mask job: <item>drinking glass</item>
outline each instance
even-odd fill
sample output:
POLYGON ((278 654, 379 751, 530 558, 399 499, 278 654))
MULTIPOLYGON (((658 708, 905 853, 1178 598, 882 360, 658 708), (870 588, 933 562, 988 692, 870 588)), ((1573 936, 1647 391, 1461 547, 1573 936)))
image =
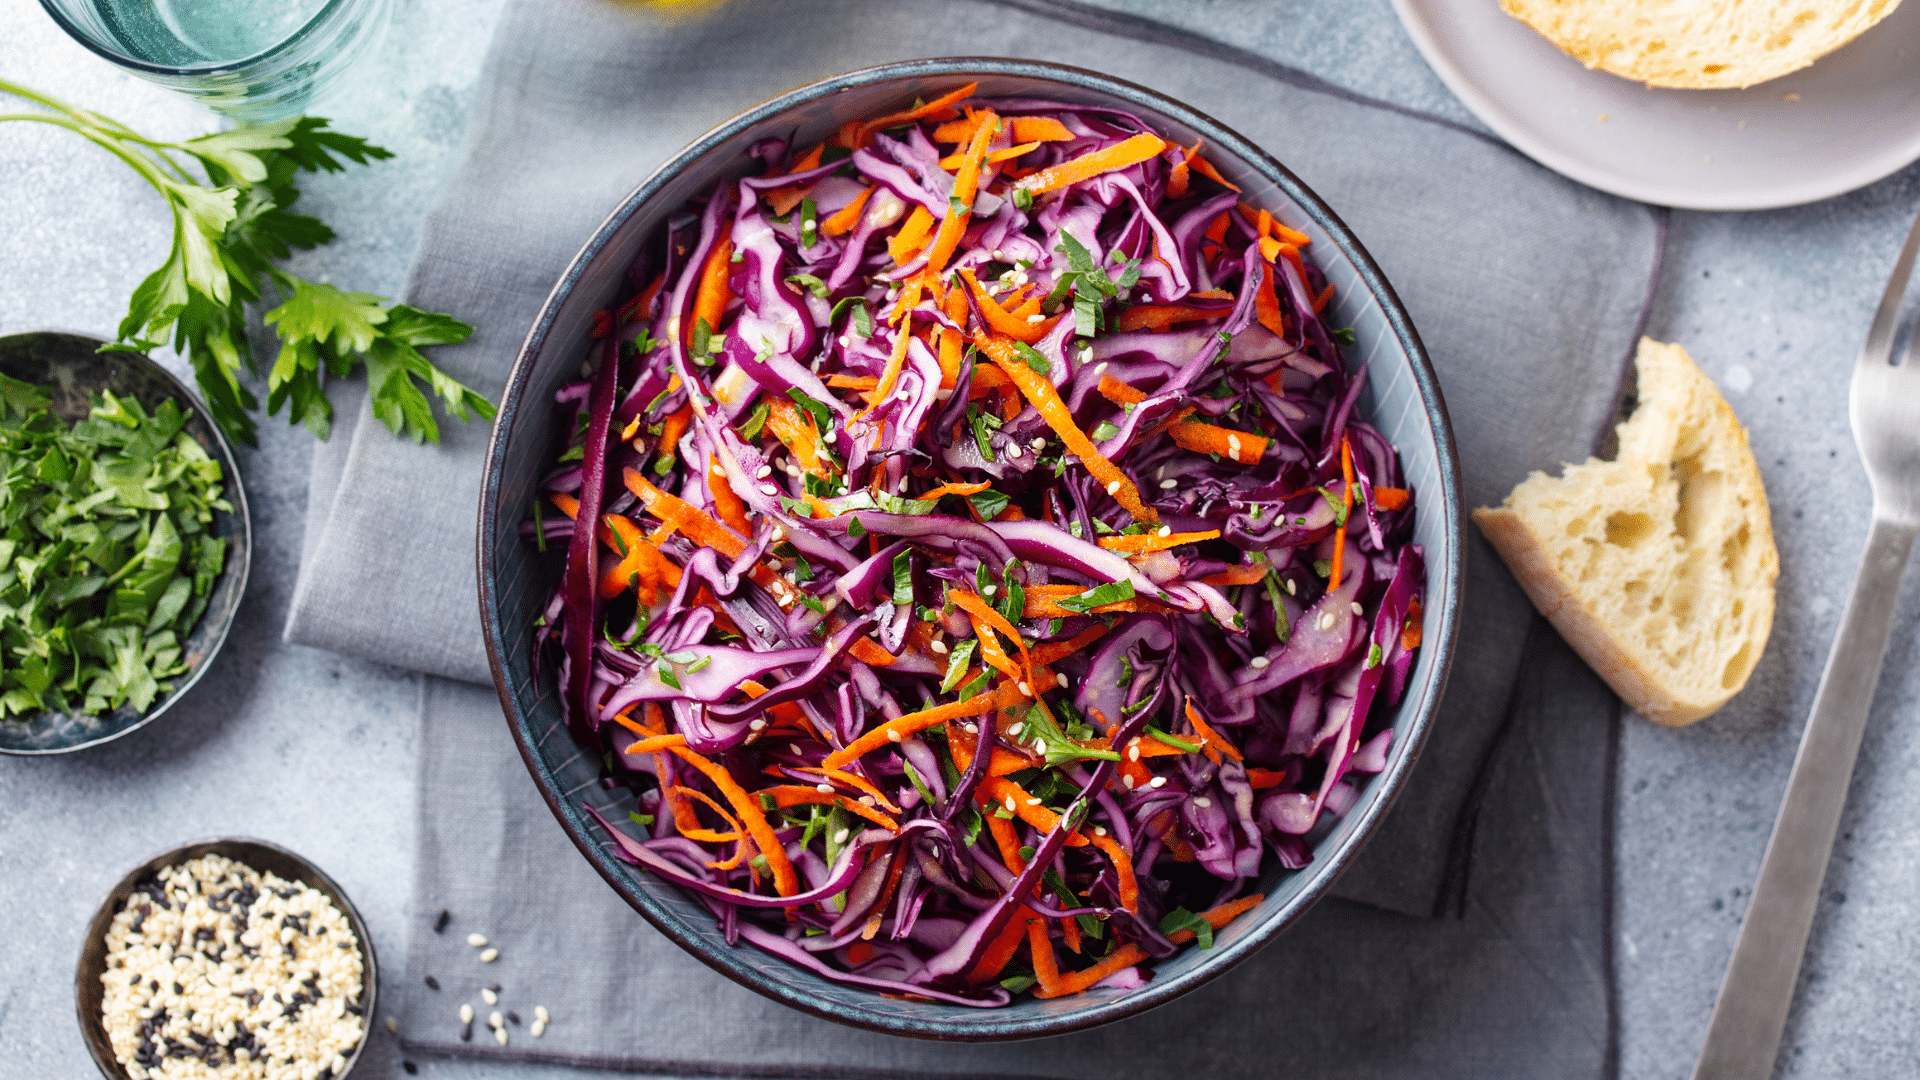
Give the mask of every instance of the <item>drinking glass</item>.
POLYGON ((391 0, 40 0, 61 28, 100 56, 141 77, 192 96, 241 123, 269 123, 297 115, 381 35, 389 14, 391 0))

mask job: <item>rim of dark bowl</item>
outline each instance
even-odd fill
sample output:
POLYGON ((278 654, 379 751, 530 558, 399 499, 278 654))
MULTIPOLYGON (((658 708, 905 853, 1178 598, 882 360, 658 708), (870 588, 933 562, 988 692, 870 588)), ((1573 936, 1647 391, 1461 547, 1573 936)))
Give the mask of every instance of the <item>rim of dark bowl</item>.
MULTIPOLYGON (((102 353, 98 348, 111 342, 88 333, 56 329, 41 329, 0 336, 0 370, 6 363, 10 347, 22 347, 26 339, 47 337, 72 339, 64 345, 82 354, 75 342, 86 342, 84 353, 98 356, 106 363, 137 365, 172 390, 168 396, 185 407, 206 437, 190 432, 222 464, 224 494, 233 510, 215 516, 218 524, 225 517, 226 537, 230 541, 226 561, 207 609, 188 636, 205 629, 212 631, 199 661, 175 681, 175 687, 139 717, 91 738, 56 746, 17 746, 0 743, 0 753, 21 756, 46 756, 72 752, 108 743, 147 726, 185 697, 211 667, 229 635, 243 599, 251 563, 251 524, 244 486, 231 445, 190 386, 146 354, 120 350, 102 353)), ((16 722, 0 718, 0 727, 16 722)), ((103 718, 109 726, 114 722, 112 715, 103 718)))
POLYGON ((1378 266, 1345 223, 1304 182, 1267 152, 1210 116, 1152 89, 1086 69, 1051 62, 985 57, 947 57, 889 63, 825 78, 763 101, 706 132, 653 171, 610 213, 565 270, 539 310, 509 374, 489 444, 479 507, 476 552, 480 611, 491 673, 517 747, 542 797, 578 850, 617 893, 668 938, 721 975, 775 1000, 812 1015, 866 1030, 938 1040, 980 1042, 1047 1037, 1100 1026, 1162 1005, 1218 977, 1259 951, 1321 899, 1392 806, 1428 735, 1453 660, 1464 579, 1464 553, 1459 466, 1452 428, 1432 364, 1404 306, 1378 266), (1428 563, 1443 583, 1440 632, 1426 644, 1437 651, 1432 693, 1413 706, 1406 751, 1396 751, 1377 780, 1381 795, 1364 801, 1349 841, 1297 873, 1313 876, 1297 895, 1267 915, 1259 926, 1188 972, 1155 980, 1123 997, 1069 1013, 1030 1020, 1002 1019, 984 1009, 953 1020, 877 1015, 802 994, 769 978, 698 934, 686 933, 648 894, 628 883, 627 869, 592 840, 586 820, 547 775, 526 715, 509 686, 497 591, 489 573, 503 472, 505 439, 522 404, 545 405, 524 398, 535 361, 545 348, 559 309, 615 232, 673 178, 739 133, 795 107, 847 90, 900 78, 1010 76, 1052 81, 1155 111, 1205 134, 1208 145, 1225 150, 1267 178, 1322 227, 1374 297, 1408 363, 1434 436, 1444 527, 1451 546, 1444 561, 1428 563))
POLYGON ((343 889, 312 861, 278 844, 250 837, 218 837, 194 841, 152 856, 128 872, 108 891, 88 926, 75 971, 75 1007, 83 1038, 92 1060, 108 1080, 125 1080, 127 1074, 115 1056, 101 1016, 104 992, 100 976, 104 973, 106 958, 105 935, 113 919, 140 880, 160 869, 208 854, 222 855, 262 873, 270 872, 288 881, 299 881, 325 894, 347 919, 358 940, 363 962, 361 1006, 362 1038, 345 1057, 345 1069, 334 1077, 341 1080, 350 1074, 368 1044, 377 1013, 378 965, 371 935, 364 920, 343 889))

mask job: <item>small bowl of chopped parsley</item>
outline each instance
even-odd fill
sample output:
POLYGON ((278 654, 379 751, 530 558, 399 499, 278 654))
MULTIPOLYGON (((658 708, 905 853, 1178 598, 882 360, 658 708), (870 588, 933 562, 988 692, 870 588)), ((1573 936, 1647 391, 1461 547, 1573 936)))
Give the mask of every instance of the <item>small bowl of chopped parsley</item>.
POLYGON ((54 754, 110 741, 153 720, 191 689, 226 638, 242 595, 250 559, 250 527, 232 451, 183 383, 143 354, 99 351, 102 340, 71 333, 38 332, 0 337, 0 753, 54 754))

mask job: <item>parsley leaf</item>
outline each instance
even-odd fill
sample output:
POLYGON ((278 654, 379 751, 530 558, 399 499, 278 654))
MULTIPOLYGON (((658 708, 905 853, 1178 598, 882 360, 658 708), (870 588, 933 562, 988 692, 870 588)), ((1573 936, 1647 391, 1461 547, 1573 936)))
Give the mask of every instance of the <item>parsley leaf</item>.
POLYGON ((1193 930, 1200 949, 1209 949, 1213 946, 1214 934, 1213 927, 1202 917, 1182 907, 1174 910, 1163 917, 1158 926, 1159 931, 1165 936, 1183 930, 1193 930))
POLYGON ((303 117, 172 142, 147 139, 121 124, 0 78, 0 90, 33 101, 48 111, 7 117, 45 122, 73 131, 115 154, 160 193, 172 217, 172 241, 165 261, 134 289, 110 350, 145 352, 169 343, 191 363, 213 422, 231 437, 255 444, 258 372, 247 330, 247 305, 277 293, 279 304, 262 317, 281 347, 267 375, 267 413, 275 416, 284 405, 290 419, 324 440, 331 432, 332 409, 323 384, 366 364, 374 414, 398 435, 437 442, 438 430, 428 392, 457 419, 494 418, 495 405, 435 367, 418 348, 464 340, 471 328, 455 320, 302 279, 278 265, 295 249, 310 249, 333 240, 333 231, 316 218, 289 211, 299 195, 294 179, 298 171, 341 171, 347 162, 363 164, 393 156, 361 139, 330 130, 324 118, 303 117), (188 172, 197 165, 204 182, 188 172))

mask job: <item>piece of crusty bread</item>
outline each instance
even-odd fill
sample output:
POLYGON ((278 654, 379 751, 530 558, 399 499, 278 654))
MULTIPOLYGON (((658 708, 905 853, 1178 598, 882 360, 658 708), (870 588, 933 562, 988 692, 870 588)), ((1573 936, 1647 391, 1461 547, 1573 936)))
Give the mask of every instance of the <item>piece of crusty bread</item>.
POLYGON ((1798 70, 1842 46, 1892 12, 1901 0, 1501 0, 1503 11, 1522 20, 1590 69, 1596 68, 1652 86, 1678 88, 1744 88, 1798 70))
POLYGON ((1741 424, 1718 390, 1680 347, 1642 338, 1637 355, 1638 403, 1631 417, 1619 426, 1617 459, 1567 466, 1560 480, 1535 471, 1497 509, 1479 508, 1472 516, 1538 608, 1582 657, 1641 715, 1665 725, 1684 725, 1712 713, 1742 688, 1764 649, 1773 616, 1778 561, 1764 487, 1741 424))

